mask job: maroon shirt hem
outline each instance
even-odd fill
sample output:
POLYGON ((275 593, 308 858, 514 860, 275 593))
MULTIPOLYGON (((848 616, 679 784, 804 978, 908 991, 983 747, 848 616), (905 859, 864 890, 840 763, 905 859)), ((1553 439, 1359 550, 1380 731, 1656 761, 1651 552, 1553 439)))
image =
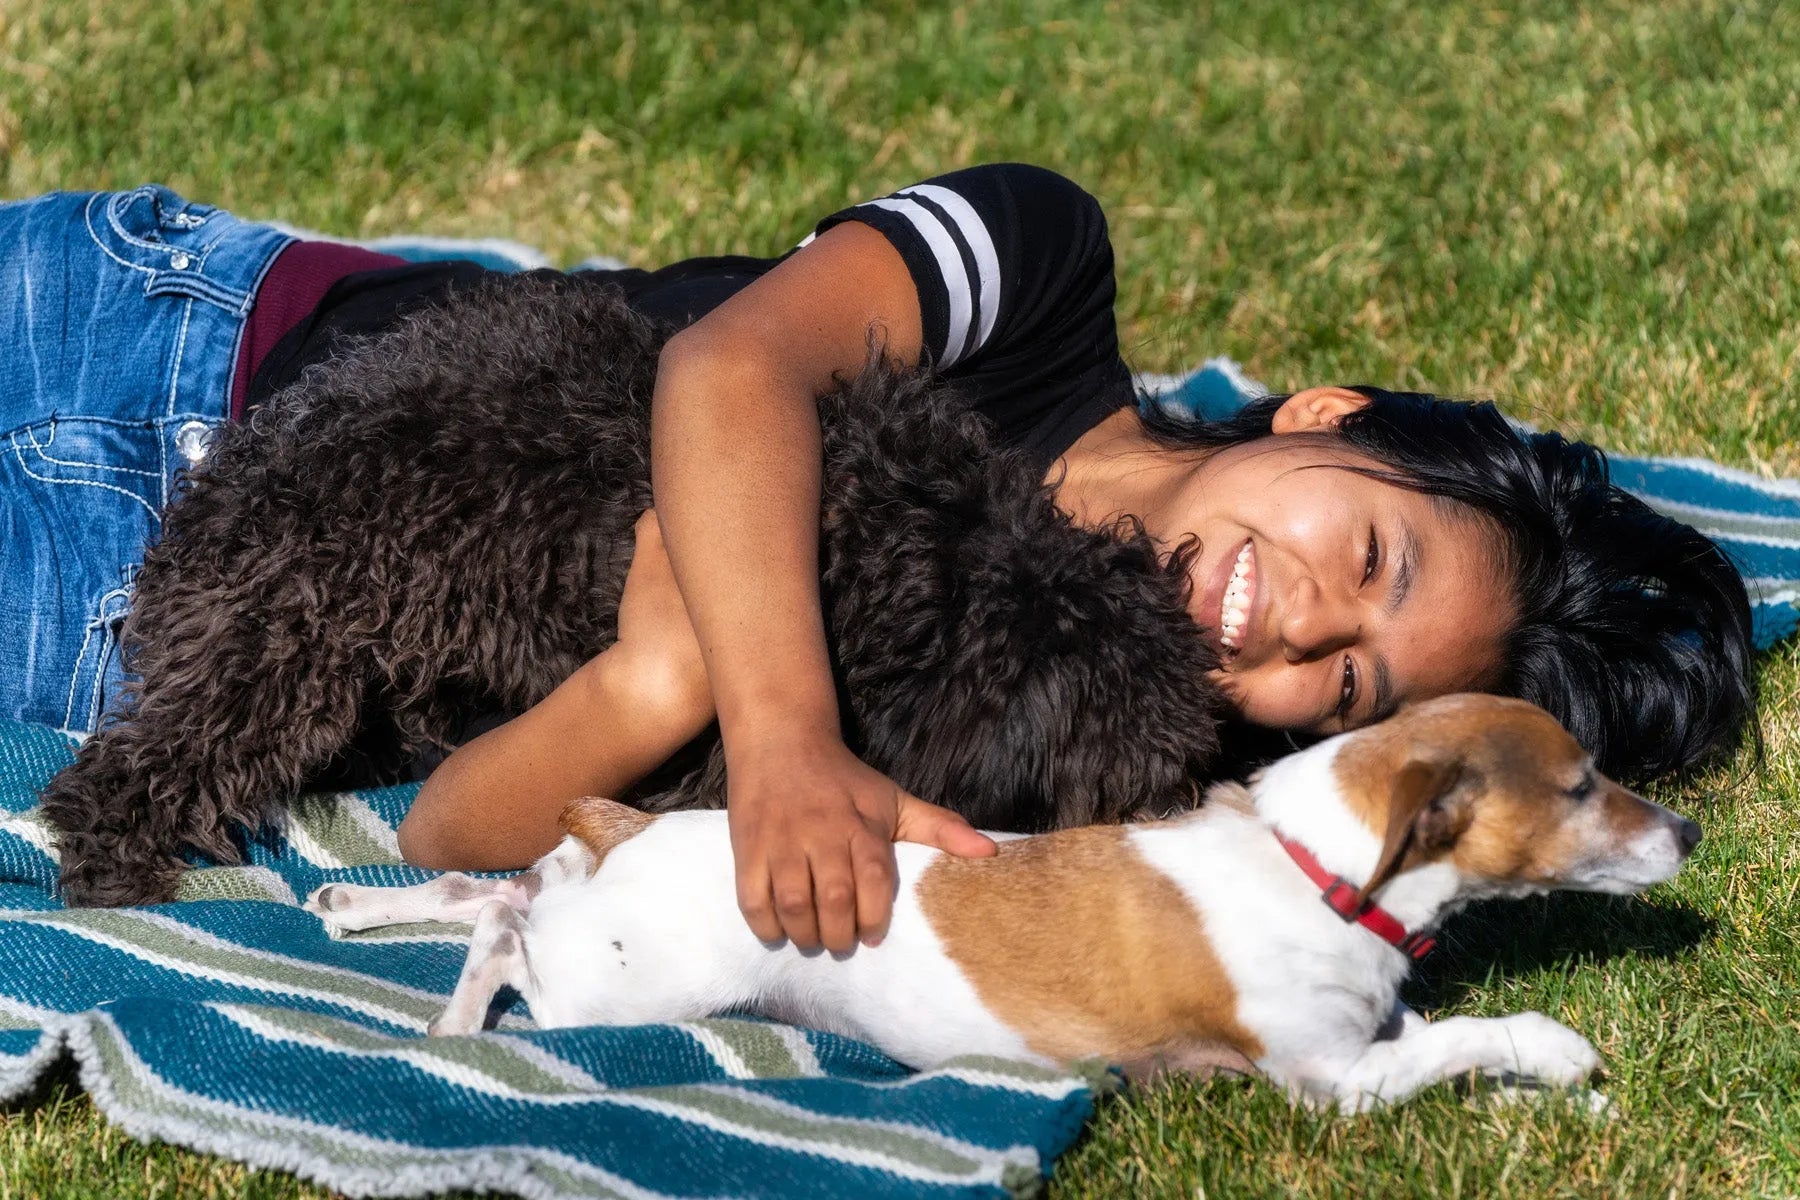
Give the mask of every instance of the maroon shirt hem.
POLYGON ((295 241, 283 248, 269 268, 259 288, 243 336, 230 390, 230 419, 236 421, 243 417, 250 382, 258 367, 281 338, 315 310, 331 286, 344 277, 358 272, 409 265, 405 259, 342 243, 319 241, 295 241))

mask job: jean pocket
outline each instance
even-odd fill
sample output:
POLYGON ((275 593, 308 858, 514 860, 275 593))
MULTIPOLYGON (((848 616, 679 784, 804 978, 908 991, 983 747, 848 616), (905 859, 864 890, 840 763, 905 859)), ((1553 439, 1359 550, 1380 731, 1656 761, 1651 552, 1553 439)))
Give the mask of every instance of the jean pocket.
POLYGON ((95 599, 81 629, 81 636, 69 675, 61 727, 78 733, 98 730, 102 718, 127 678, 122 659, 121 633, 132 599, 138 563, 125 564, 118 585, 106 590, 95 599))
POLYGON ((124 678, 118 637, 146 546, 158 535, 164 482, 158 471, 169 431, 155 422, 130 423, 88 418, 58 418, 19 428, 0 439, 0 716, 47 723, 74 730, 93 729, 124 678))
POLYGON ((95 488, 114 493, 138 505, 155 525, 165 496, 165 469, 162 431, 158 422, 129 422, 102 418, 54 416, 45 421, 23 427, 9 435, 11 454, 24 477, 45 485, 75 488, 95 488))
POLYGON ((96 237, 110 241, 114 247, 129 247, 142 253, 137 256, 138 265, 155 268, 169 265, 169 259, 176 256, 203 256, 211 239, 189 236, 203 228, 218 210, 213 207, 188 201, 169 188, 158 185, 145 185, 130 191, 105 194, 99 198, 104 207, 103 221, 95 221, 90 213, 90 226, 96 237))

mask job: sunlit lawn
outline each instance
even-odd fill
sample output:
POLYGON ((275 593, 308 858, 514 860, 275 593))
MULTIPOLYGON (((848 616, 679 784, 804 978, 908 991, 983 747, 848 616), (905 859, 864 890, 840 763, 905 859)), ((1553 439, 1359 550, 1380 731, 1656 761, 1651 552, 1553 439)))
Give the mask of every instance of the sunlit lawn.
MULTIPOLYGON (((0 196, 158 181, 239 212, 355 236, 407 231, 516 237, 566 262, 600 251, 646 266, 705 252, 778 253, 840 205, 973 161, 1026 158, 1064 170, 1099 196, 1113 219, 1127 354, 1140 369, 1169 370, 1227 353, 1274 387, 1363 381, 1497 399, 1514 414, 1632 452, 1702 454, 1747 469, 1800 477, 1800 8, 1779 4, 1562 5, 987 3, 949 7, 891 3, 309 4, 13 1, 0 5, 0 196)), ((1494 1112, 1442 1088, 1395 1112, 1342 1120, 1292 1110, 1265 1087, 1177 1084, 1104 1101, 1088 1136, 1058 1167, 1053 1194, 1073 1196, 1768 1196, 1800 1193, 1800 1028, 1796 1024, 1800 657, 1790 645, 1764 671, 1768 760, 1727 764, 1660 795, 1704 821, 1708 838, 1686 874, 1644 901, 1557 900, 1465 920, 1415 998, 1445 1011, 1487 1014, 1537 1007, 1575 1025, 1606 1054, 1610 1118, 1548 1104, 1494 1112)), ((0 1116, 0 1198, 53 1195, 320 1195, 292 1178, 124 1139, 66 1082, 0 1116)))

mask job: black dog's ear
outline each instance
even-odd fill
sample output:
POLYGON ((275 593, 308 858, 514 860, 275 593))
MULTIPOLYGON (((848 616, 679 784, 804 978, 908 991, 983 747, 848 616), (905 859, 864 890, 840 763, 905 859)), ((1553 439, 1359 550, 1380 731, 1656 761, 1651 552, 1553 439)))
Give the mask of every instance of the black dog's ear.
POLYGON ((1453 844, 1469 823, 1472 788, 1465 786, 1473 776, 1457 761, 1411 760, 1397 772, 1391 792, 1386 833, 1377 865, 1358 897, 1359 903, 1365 903, 1394 876, 1425 858, 1437 854, 1453 844))

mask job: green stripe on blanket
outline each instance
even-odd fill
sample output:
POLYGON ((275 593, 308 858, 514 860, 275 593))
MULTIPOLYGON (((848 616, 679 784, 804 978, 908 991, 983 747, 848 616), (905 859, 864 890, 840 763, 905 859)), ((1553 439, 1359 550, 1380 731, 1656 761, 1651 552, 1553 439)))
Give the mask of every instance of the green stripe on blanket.
POLYGON ((783 1025, 731 1018, 642 1027, 535 1030, 518 1002, 492 1033, 429 1040, 422 1033, 454 987, 466 945, 456 926, 419 926, 334 941, 295 901, 330 879, 399 885, 430 877, 398 861, 392 833, 415 792, 411 787, 348 794, 315 808, 241 867, 205 867, 186 876, 183 903, 128 910, 65 910, 55 901, 53 845, 34 807, 36 792, 72 752, 52 729, 0 721, 0 1100, 25 1094, 64 1053, 73 1053, 98 1107, 127 1132, 302 1175, 352 1195, 418 1194, 456 1189, 494 1189, 535 1197, 1003 1195, 1032 1191, 1090 1113, 1093 1081, 1020 1063, 971 1058, 913 1074, 862 1043, 783 1025))

